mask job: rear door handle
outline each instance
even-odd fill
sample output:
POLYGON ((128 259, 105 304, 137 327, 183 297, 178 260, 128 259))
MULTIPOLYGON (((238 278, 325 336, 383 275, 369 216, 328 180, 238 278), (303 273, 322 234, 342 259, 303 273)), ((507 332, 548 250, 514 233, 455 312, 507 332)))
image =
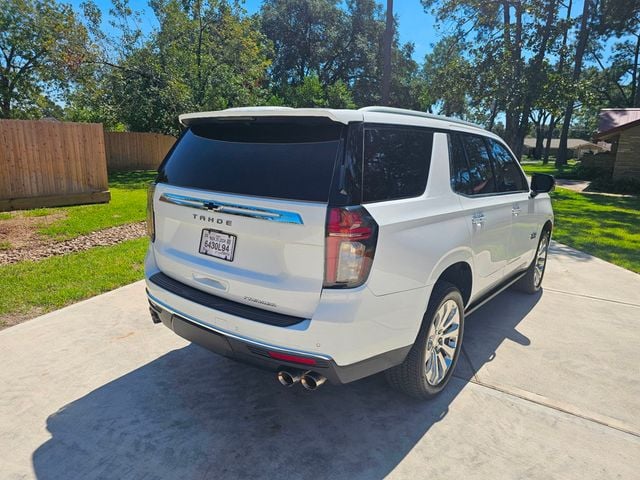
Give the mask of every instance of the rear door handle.
POLYGON ((514 205, 512 208, 512 213, 514 216, 518 216, 519 212, 520 214, 521 209, 519 205, 514 205))
POLYGON ((477 213, 472 216, 472 224, 475 226, 483 226, 483 225, 485 221, 485 215, 481 213, 477 213))

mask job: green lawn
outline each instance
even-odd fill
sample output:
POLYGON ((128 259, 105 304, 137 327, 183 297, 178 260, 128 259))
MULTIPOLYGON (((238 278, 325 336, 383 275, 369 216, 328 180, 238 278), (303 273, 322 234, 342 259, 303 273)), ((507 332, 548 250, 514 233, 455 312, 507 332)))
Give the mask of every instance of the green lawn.
POLYGON ((552 195, 555 218, 554 238, 558 241, 638 273, 640 273, 640 198, 580 194, 566 189, 558 188, 552 195))
POLYGON ((536 173, 550 174, 557 178, 575 178, 576 175, 575 170, 579 163, 575 160, 569 160, 567 166, 559 169, 555 167, 554 160, 550 159, 548 164, 544 165, 541 161, 523 161, 521 165, 526 174, 529 175, 536 173))
MULTIPOLYGON (((106 247, 97 247, 84 251, 50 258, 35 262, 25 261, 10 265, 0 266, 0 329, 18 319, 26 319, 142 279, 143 261, 148 241, 145 237, 106 247)), ((146 187, 157 175, 152 171, 110 174, 109 180, 112 197, 111 203, 68 207, 34 209, 19 214, 28 217, 40 217, 61 212, 65 213, 64 217, 50 224, 39 228, 39 232, 56 240, 70 239, 99 229, 146 220, 146 187)), ((0 220, 12 218, 13 213, 3 213, 0 220)), ((11 246, 0 244, 0 250, 11 246)))
POLYGON ((52 237, 56 240, 64 240, 72 238, 98 230, 114 226, 143 221, 146 217, 146 191, 148 184, 154 180, 156 175, 156 171, 145 171, 141 172, 125 172, 111 174, 109 178, 111 201, 107 204, 99 204, 67 207, 60 209, 46 209, 44 210, 66 211, 66 217, 39 229, 39 233, 52 237))
POLYGON ((138 280, 142 278, 143 270, 143 261, 148 242, 147 237, 123 242, 110 247, 97 247, 84 251, 61 256, 51 257, 37 262, 25 261, 10 265, 0 266, 0 328, 5 327, 6 319, 9 315, 19 315, 29 317, 44 313, 138 280))

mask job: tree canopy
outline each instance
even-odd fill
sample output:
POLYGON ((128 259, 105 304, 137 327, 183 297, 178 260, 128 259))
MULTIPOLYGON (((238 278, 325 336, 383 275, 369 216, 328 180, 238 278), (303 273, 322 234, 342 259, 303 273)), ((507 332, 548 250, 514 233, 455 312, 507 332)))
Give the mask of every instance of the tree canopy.
POLYGON ((71 89, 92 54, 87 31, 71 7, 51 0, 2 0, 0 11, 0 118, 15 118, 59 115, 62 109, 55 101, 61 99, 63 94, 71 89))
POLYGON ((145 14, 135 11, 127 0, 113 0, 107 13, 88 0, 77 11, 58 0, 0 0, 0 116, 10 118, 36 118, 50 116, 72 120, 103 122, 108 129, 178 133, 177 116, 182 112, 252 105, 351 108, 382 103, 468 119, 500 133, 519 155, 525 134, 538 136, 537 156, 544 155, 543 142, 560 133, 565 140, 570 133, 589 137, 600 107, 640 107, 640 3, 625 0, 586 0, 574 6, 572 0, 502 0, 494 2, 475 0, 419 0, 425 10, 434 13, 442 33, 425 59, 416 62, 413 43, 400 43, 398 18, 393 16, 393 1, 373 0, 264 0, 258 12, 249 16, 239 0, 150 0, 145 14), (390 70, 387 99, 385 72, 390 70))

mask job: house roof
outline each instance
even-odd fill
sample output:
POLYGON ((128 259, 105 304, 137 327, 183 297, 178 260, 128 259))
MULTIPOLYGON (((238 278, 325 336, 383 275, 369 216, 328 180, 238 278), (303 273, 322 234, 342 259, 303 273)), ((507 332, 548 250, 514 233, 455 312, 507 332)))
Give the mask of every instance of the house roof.
POLYGON ((640 108, 611 108, 607 109, 601 109, 598 115, 598 135, 604 134, 611 130, 628 124, 635 121, 640 120, 640 108))
MULTIPOLYGON (((572 149, 584 148, 588 148, 603 151, 608 149, 605 146, 596 144, 592 142, 586 140, 573 138, 569 138, 567 141, 567 148, 572 149)), ((535 148, 536 144, 536 138, 532 137, 526 137, 524 140, 524 145, 529 148, 535 148)), ((559 148, 559 143, 560 139, 553 139, 552 138, 550 148, 555 149, 559 148)))
POLYGON ((636 126, 640 126, 640 118, 629 122, 615 127, 608 130, 599 132, 595 134, 593 138, 596 140, 607 140, 623 131, 636 126))

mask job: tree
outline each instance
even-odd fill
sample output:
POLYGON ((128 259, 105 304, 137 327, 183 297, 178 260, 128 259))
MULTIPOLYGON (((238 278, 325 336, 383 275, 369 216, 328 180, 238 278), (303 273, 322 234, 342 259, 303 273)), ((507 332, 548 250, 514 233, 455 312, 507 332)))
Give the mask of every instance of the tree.
POLYGON ((0 117, 6 118, 17 117, 37 117, 55 112, 60 113, 62 108, 55 103, 61 98, 61 92, 69 89, 77 78, 82 75, 85 62, 89 60, 91 53, 87 31, 78 19, 70 6, 57 3, 53 0, 3 0, 0 10, 0 117))
POLYGON ((524 138, 528 130, 530 115, 541 93, 541 74, 546 56, 551 52, 558 34, 557 21, 559 10, 559 0, 545 0, 484 2, 479 0, 421 0, 425 8, 434 8, 438 22, 453 22, 454 28, 453 35, 467 47, 463 55, 471 64, 471 69, 477 80, 469 85, 470 93, 472 85, 484 85, 479 79, 486 79, 488 88, 484 94, 476 87, 473 95, 469 95, 475 109, 474 116, 486 117, 488 125, 493 126, 499 110, 505 113, 505 139, 516 154, 520 157, 524 138))
POLYGON ((265 36, 273 43, 274 57, 270 72, 276 90, 290 84, 301 84, 309 75, 316 75, 322 83, 331 83, 341 77, 342 44, 347 41, 347 20, 345 12, 338 7, 336 0, 265 0, 261 10, 261 29, 265 36))
POLYGON ((608 0, 601 3, 595 26, 597 33, 603 40, 608 40, 612 35, 621 39, 613 47, 609 65, 605 65, 606 61, 598 52, 602 47, 589 49, 588 53, 594 59, 602 74, 599 78, 610 84, 611 95, 607 94, 606 104, 613 106, 640 107, 640 3, 617 0, 608 0))
POLYGON ((468 98, 472 92, 472 83, 469 74, 472 69, 469 61, 464 57, 463 52, 464 45, 455 37, 447 36, 434 45, 433 51, 425 57, 422 73, 425 83, 425 93, 423 97, 426 107, 430 111, 448 116, 465 117, 469 110, 469 103, 468 98))
MULTIPOLYGON (((576 48, 572 80, 577 83, 579 81, 582 70, 582 64, 587 45, 591 32, 591 23, 594 10, 592 4, 593 0, 584 0, 583 8, 578 35, 578 40, 576 44, 576 48)), ((567 146, 568 140, 568 135, 575 104, 575 99, 570 99, 567 104, 564 114, 563 123, 557 157, 555 163, 556 167, 561 167, 567 164, 568 156, 568 150, 567 146)))
MULTIPOLYGON (((151 131, 174 134, 178 132, 177 116, 187 111, 210 110, 266 103, 269 96, 266 72, 269 65, 270 51, 266 40, 259 30, 256 19, 246 16, 237 4, 221 0, 196 0, 189 2, 174 0, 154 0, 151 6, 160 26, 146 38, 141 38, 135 28, 121 31, 125 40, 114 58, 110 58, 107 51, 103 55, 95 83, 85 85, 82 92, 75 92, 70 108, 82 111, 82 103, 92 98, 88 103, 93 106, 99 101, 109 105, 109 112, 115 112, 115 118, 129 129, 136 131, 151 131)), ((114 25, 126 25, 119 18, 126 15, 126 1, 115 0, 112 21, 114 25)))
MULTIPOLYGON (((347 89, 356 106, 379 104, 382 98, 383 40, 385 29, 385 18, 375 0, 349 0, 341 7, 336 0, 266 0, 261 10, 261 29, 274 46, 274 57, 270 72, 273 93, 287 105, 297 104, 300 100, 293 95, 304 82, 316 82, 307 78, 316 76, 323 91, 347 89)), ((391 36, 389 96, 385 103, 411 108, 419 105, 420 79, 418 73, 418 66, 412 58, 414 47, 410 44, 400 45, 397 33, 391 36)))
POLYGON ((290 107, 303 108, 323 107, 326 108, 354 108, 355 106, 350 92, 346 85, 340 80, 331 85, 322 85, 319 78, 315 75, 311 75, 304 78, 302 82, 298 85, 288 87, 288 89, 285 93, 287 100, 280 102, 290 107))

